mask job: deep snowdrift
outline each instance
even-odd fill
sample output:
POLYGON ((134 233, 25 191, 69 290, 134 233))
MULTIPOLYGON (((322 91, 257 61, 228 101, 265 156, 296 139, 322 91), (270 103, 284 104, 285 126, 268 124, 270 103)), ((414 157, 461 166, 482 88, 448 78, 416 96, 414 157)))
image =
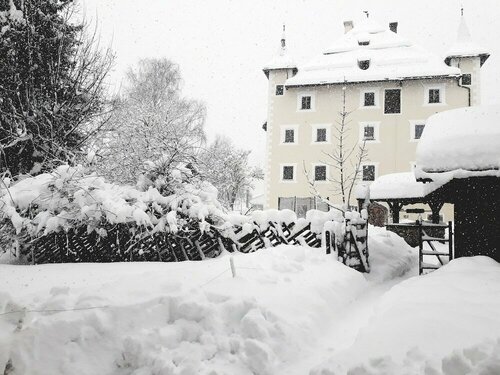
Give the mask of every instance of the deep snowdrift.
POLYGON ((369 282, 362 274, 339 263, 332 255, 326 256, 323 250, 300 247, 282 246, 247 255, 234 254, 237 277, 232 279, 228 255, 200 262, 166 263, 71 264, 33 266, 0 265, 0 313, 26 308, 30 310, 51 310, 101 308, 63 312, 15 313, 0 316, 0 369, 4 369, 9 358, 15 374, 209 374, 275 374, 279 366, 297 360, 303 349, 312 346, 326 325, 341 318, 337 313, 370 287, 370 283, 405 272, 415 261, 414 252, 398 237, 384 231, 372 230, 374 272, 369 282))
POLYGON ((202 262, 158 263, 65 264, 34 266, 0 265, 0 373, 7 367, 9 375, 29 374, 164 374, 185 375, 196 374, 227 375, 305 374, 313 367, 313 374, 364 374, 423 374, 426 365, 431 374, 496 374, 477 370, 497 366, 500 329, 500 265, 487 258, 460 259, 427 276, 407 279, 416 273, 416 252, 397 236, 382 229, 369 227, 372 274, 365 275, 346 267, 320 249, 286 246, 263 250, 250 254, 235 254, 236 277, 232 278, 228 254, 202 262), (329 350, 321 350, 320 345, 327 345, 329 350), (25 309, 34 311, 8 313, 25 309), (461 371, 474 368, 476 372, 461 371))
POLYGON ((377 305, 368 325, 361 330, 354 344, 347 350, 337 353, 328 361, 311 373, 315 375, 342 374, 379 374, 390 375, 413 374, 442 374, 449 375, 472 374, 494 375, 500 373, 500 264, 486 257, 458 258, 446 266, 425 276, 412 278, 402 282, 385 294, 377 305))
POLYGON ((318 323, 332 318, 330 312, 347 304, 368 286, 363 275, 324 255, 321 250, 286 246, 251 254, 235 256, 237 277, 232 279, 228 256, 202 262, 169 263, 97 264, 27 266, 0 266, 0 313, 25 307, 38 310, 69 309, 99 306, 111 306, 106 308, 68 312, 26 313, 19 331, 16 327, 21 314, 0 315, 0 369, 4 369, 9 357, 15 370, 12 374, 189 374, 203 373, 232 374, 274 374, 273 369, 281 362, 290 360, 300 352, 301 346, 310 344, 319 331, 318 323))

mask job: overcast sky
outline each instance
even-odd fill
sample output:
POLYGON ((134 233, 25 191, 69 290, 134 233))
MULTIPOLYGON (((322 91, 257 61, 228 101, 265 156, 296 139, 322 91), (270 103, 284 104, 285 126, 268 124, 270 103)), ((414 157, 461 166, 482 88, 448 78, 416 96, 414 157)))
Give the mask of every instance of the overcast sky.
POLYGON ((110 42, 116 54, 116 67, 109 81, 118 89, 127 67, 146 57, 167 57, 180 65, 183 78, 185 95, 205 102, 208 108, 207 131, 211 140, 217 134, 224 134, 231 138, 237 146, 252 150, 252 162, 259 165, 264 161, 265 133, 261 127, 266 120, 267 96, 267 81, 261 67, 277 53, 281 36, 281 24, 286 23, 288 50, 299 65, 318 54, 343 34, 343 21, 349 19, 356 20, 363 16, 362 10, 368 10, 372 18, 383 24, 393 21, 399 21, 398 32, 410 40, 427 48, 434 53, 442 55, 455 39, 462 5, 473 39, 491 51, 491 57, 483 67, 483 103, 500 102, 498 98, 500 50, 499 36, 500 18, 500 2, 496 0, 256 0, 248 1, 240 0, 83 0, 87 18, 98 21, 102 42, 110 42))

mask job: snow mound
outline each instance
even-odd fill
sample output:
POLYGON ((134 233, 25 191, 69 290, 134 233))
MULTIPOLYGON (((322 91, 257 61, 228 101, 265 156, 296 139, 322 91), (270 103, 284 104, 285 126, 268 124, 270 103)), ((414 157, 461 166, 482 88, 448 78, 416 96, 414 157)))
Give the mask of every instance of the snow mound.
POLYGON ((9 360, 14 370, 12 374, 209 374, 274 374, 280 364, 299 356, 303 346, 311 345, 327 319, 332 319, 332 312, 348 304, 367 288, 365 277, 316 249, 280 245, 274 249, 246 255, 234 254, 237 277, 232 279, 229 264, 229 255, 201 262, 166 263, 45 265, 39 266, 0 266, 0 314, 25 307, 30 310, 93 309, 61 312, 14 314, 0 316, 0 368, 4 368, 9 360))
POLYGON ((442 375, 493 375, 500 374, 500 339, 495 340, 486 340, 479 344, 462 349, 453 351, 445 356, 441 360, 428 358, 416 347, 407 352, 404 358, 400 361, 396 361, 389 356, 385 356, 371 359, 364 364, 352 367, 346 372, 340 369, 332 370, 323 370, 322 372, 312 371, 310 375, 338 375, 342 374, 355 375, 417 375, 421 374, 442 375))
POLYGON ((418 250, 409 246, 404 239, 393 232, 388 231, 384 228, 369 225, 369 259, 371 268, 371 272, 367 276, 368 280, 380 282, 400 277, 411 271, 416 271, 418 260, 418 250))
POLYGON ((500 299, 495 297, 500 295, 500 264, 487 257, 458 258, 440 269, 425 276, 412 278, 402 282, 387 292, 375 307, 375 311, 367 326, 362 328, 354 344, 348 349, 335 355, 310 373, 315 375, 336 374, 460 374, 497 374, 500 367, 498 351, 500 332, 500 299))

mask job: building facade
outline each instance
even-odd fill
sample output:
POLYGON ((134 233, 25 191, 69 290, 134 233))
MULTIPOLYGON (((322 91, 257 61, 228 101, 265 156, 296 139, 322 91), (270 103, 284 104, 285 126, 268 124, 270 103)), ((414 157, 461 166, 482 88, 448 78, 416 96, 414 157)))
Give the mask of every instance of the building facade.
POLYGON ((279 55, 263 68, 268 80, 268 102, 265 180, 265 208, 291 208, 301 215, 309 208, 322 208, 315 196, 320 196, 334 203, 343 203, 339 191, 339 164, 332 156, 337 154, 342 143, 344 155, 354 150, 344 166, 344 175, 351 175, 358 170, 358 183, 368 184, 381 174, 411 171, 414 165, 416 146, 425 126, 426 119, 432 114, 449 109, 480 104, 480 68, 489 55, 481 48, 472 43, 465 22, 462 16, 457 41, 443 60, 406 40, 397 33, 397 23, 391 23, 386 29, 368 18, 356 25, 349 21, 344 23, 346 33, 322 54, 299 69, 287 53, 285 36, 282 37, 279 55), (358 169, 356 154, 360 145, 366 149, 367 156, 358 169), (344 124, 346 131, 341 142, 339 129, 345 108, 344 124))

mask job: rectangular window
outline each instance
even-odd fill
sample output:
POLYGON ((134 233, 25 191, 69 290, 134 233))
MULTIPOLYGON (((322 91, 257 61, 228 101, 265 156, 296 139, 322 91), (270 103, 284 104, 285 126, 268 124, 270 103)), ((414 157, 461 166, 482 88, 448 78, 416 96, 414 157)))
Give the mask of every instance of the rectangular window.
POLYGON ((310 110, 311 108, 311 96, 303 96, 301 99, 301 109, 304 110, 310 110))
POLYGON ((429 102, 430 104, 437 103, 441 103, 440 98, 440 90, 438 89, 429 89, 429 102))
POLYGON ((294 167, 292 166, 283 166, 282 177, 283 180, 286 181, 293 181, 294 179, 294 167))
POLYGON ((462 77, 462 85, 471 85, 472 81, 471 76, 471 74, 463 74, 462 77))
POLYGON ((387 114, 396 114, 401 113, 401 90, 399 89, 388 89, 386 90, 385 91, 385 102, 384 113, 387 114))
POLYGON ((327 132, 326 128, 318 128, 316 131, 316 142, 326 142, 327 135, 326 132, 327 132))
POLYGON ((375 179, 375 166, 373 165, 363 165, 362 170, 362 180, 365 181, 374 181, 375 179))
POLYGON ((363 140, 375 140, 375 130, 374 126, 368 125, 364 127, 364 136, 363 140))
POLYGON ((324 165, 319 165, 314 167, 314 180, 317 181, 326 181, 326 166, 324 165))
POLYGON ((364 95, 364 106, 375 106, 375 93, 373 92, 365 92, 364 95))
POLYGON ((294 138, 295 133, 294 129, 286 129, 285 132, 284 143, 294 143, 295 141, 295 136, 294 138))
POLYGON ((280 96, 284 94, 284 85, 276 85, 276 90, 275 94, 276 96, 280 96))
POLYGON ((423 124, 416 124, 414 128, 414 139, 420 139, 422 135, 425 125, 423 124))

